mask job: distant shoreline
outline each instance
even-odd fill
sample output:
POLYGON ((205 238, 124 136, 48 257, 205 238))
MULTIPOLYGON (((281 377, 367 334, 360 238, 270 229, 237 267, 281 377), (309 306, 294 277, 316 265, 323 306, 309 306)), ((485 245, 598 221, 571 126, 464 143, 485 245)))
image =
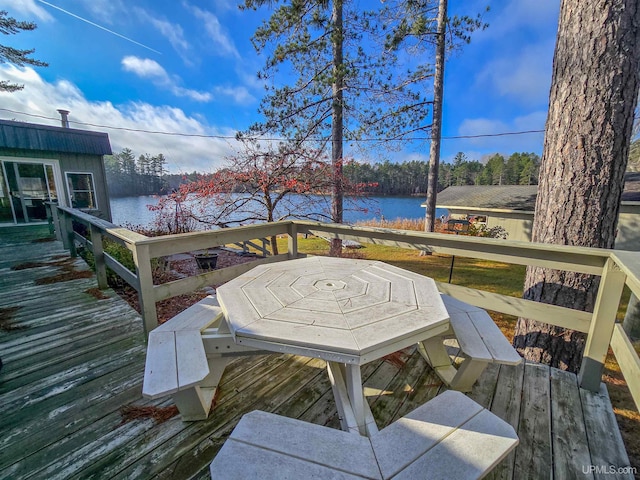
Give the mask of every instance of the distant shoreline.
MULTIPOLYGON (((354 224, 362 220, 389 220, 404 219, 408 220, 423 219, 425 215, 425 210, 421 205, 424 200, 415 196, 404 196, 389 195, 385 196, 368 196, 363 198, 365 208, 358 211, 345 205, 344 219, 345 223, 354 224)), ((156 205, 161 196, 156 195, 119 197, 110 199, 113 222, 120 225, 129 224, 139 225, 143 227, 150 227, 153 223, 156 214, 148 210, 147 205, 156 205)), ((436 213, 437 218, 446 213, 446 210, 438 209, 436 213)))

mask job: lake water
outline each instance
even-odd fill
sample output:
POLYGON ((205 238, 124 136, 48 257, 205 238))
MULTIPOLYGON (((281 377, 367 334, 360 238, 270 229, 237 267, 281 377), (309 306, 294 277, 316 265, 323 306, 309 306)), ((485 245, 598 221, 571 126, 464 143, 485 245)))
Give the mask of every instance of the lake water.
MULTIPOLYGON (((344 223, 355 223, 359 221, 383 218, 387 220, 392 220, 397 218, 412 219, 423 219, 426 211, 421 205, 426 199, 419 197, 383 196, 385 197, 366 197, 363 203, 358 201, 359 208, 354 208, 351 201, 345 200, 344 223)), ((150 211, 147 206, 158 204, 159 196, 138 196, 132 197, 113 198, 110 200, 113 223, 120 225, 129 224, 147 227, 152 225, 155 213, 150 211)), ((446 210, 437 209, 436 214, 437 218, 446 213, 446 210)))

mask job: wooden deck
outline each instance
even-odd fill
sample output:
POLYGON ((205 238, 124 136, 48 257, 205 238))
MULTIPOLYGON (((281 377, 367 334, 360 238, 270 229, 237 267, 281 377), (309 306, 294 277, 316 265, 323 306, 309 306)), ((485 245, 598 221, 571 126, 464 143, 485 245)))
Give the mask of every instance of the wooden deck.
MULTIPOLYGON (((138 418, 125 423, 120 410, 127 405, 170 407, 170 398, 149 402, 141 397, 145 352, 141 318, 112 291, 105 291, 108 298, 99 300, 84 291, 97 285, 93 277, 37 286, 34 281, 60 273, 61 266, 47 265, 11 271, 9 267, 26 261, 52 263, 66 257, 59 242, 32 242, 47 233, 43 228, 0 229, 0 356, 4 364, 0 377, 0 478, 23 479, 89 478, 174 479, 209 478, 208 465, 242 415, 255 408, 338 428, 335 405, 323 361, 287 355, 265 355, 238 359, 227 368, 214 412, 207 421, 184 423, 176 416, 161 424, 149 418, 138 418)), ((611 474, 611 465, 625 467, 629 464, 604 385, 598 395, 579 390, 575 375, 540 365, 528 364, 517 367, 494 367, 487 370, 470 396, 516 427, 522 444, 494 471, 494 478, 536 479, 599 478, 634 478, 630 473, 611 474)), ((443 391, 441 383, 413 348, 405 353, 403 366, 390 361, 374 362, 362 368, 370 406, 381 428, 443 391)), ((82 261, 73 262, 77 270, 87 270, 82 261)))

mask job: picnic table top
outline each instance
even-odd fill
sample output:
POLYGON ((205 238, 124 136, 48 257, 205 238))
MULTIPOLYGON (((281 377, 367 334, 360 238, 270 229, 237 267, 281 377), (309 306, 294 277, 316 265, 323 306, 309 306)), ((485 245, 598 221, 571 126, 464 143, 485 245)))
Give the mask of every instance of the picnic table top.
POLYGON ((348 363, 362 364, 403 348, 417 341, 445 331, 449 324, 449 317, 433 279, 382 262, 328 257, 309 257, 259 266, 221 286, 217 292, 229 329, 237 342, 273 350, 294 353, 348 363))

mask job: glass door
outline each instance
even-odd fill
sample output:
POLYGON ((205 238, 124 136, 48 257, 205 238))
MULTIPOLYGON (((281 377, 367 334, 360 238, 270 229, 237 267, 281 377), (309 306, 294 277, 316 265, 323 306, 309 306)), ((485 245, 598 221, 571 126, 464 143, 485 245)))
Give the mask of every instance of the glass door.
POLYGON ((44 222, 47 218, 45 202, 57 200, 57 193, 53 173, 53 165, 36 162, 21 162, 3 161, 4 183, 3 188, 8 192, 9 204, 12 211, 12 219, 7 212, 0 211, 0 222, 12 221, 16 223, 44 222))
POLYGON ((5 223, 17 223, 13 213, 12 204, 11 206, 12 199, 7 185, 6 176, 4 172, 4 162, 0 167, 0 189, 0 224, 5 223))

